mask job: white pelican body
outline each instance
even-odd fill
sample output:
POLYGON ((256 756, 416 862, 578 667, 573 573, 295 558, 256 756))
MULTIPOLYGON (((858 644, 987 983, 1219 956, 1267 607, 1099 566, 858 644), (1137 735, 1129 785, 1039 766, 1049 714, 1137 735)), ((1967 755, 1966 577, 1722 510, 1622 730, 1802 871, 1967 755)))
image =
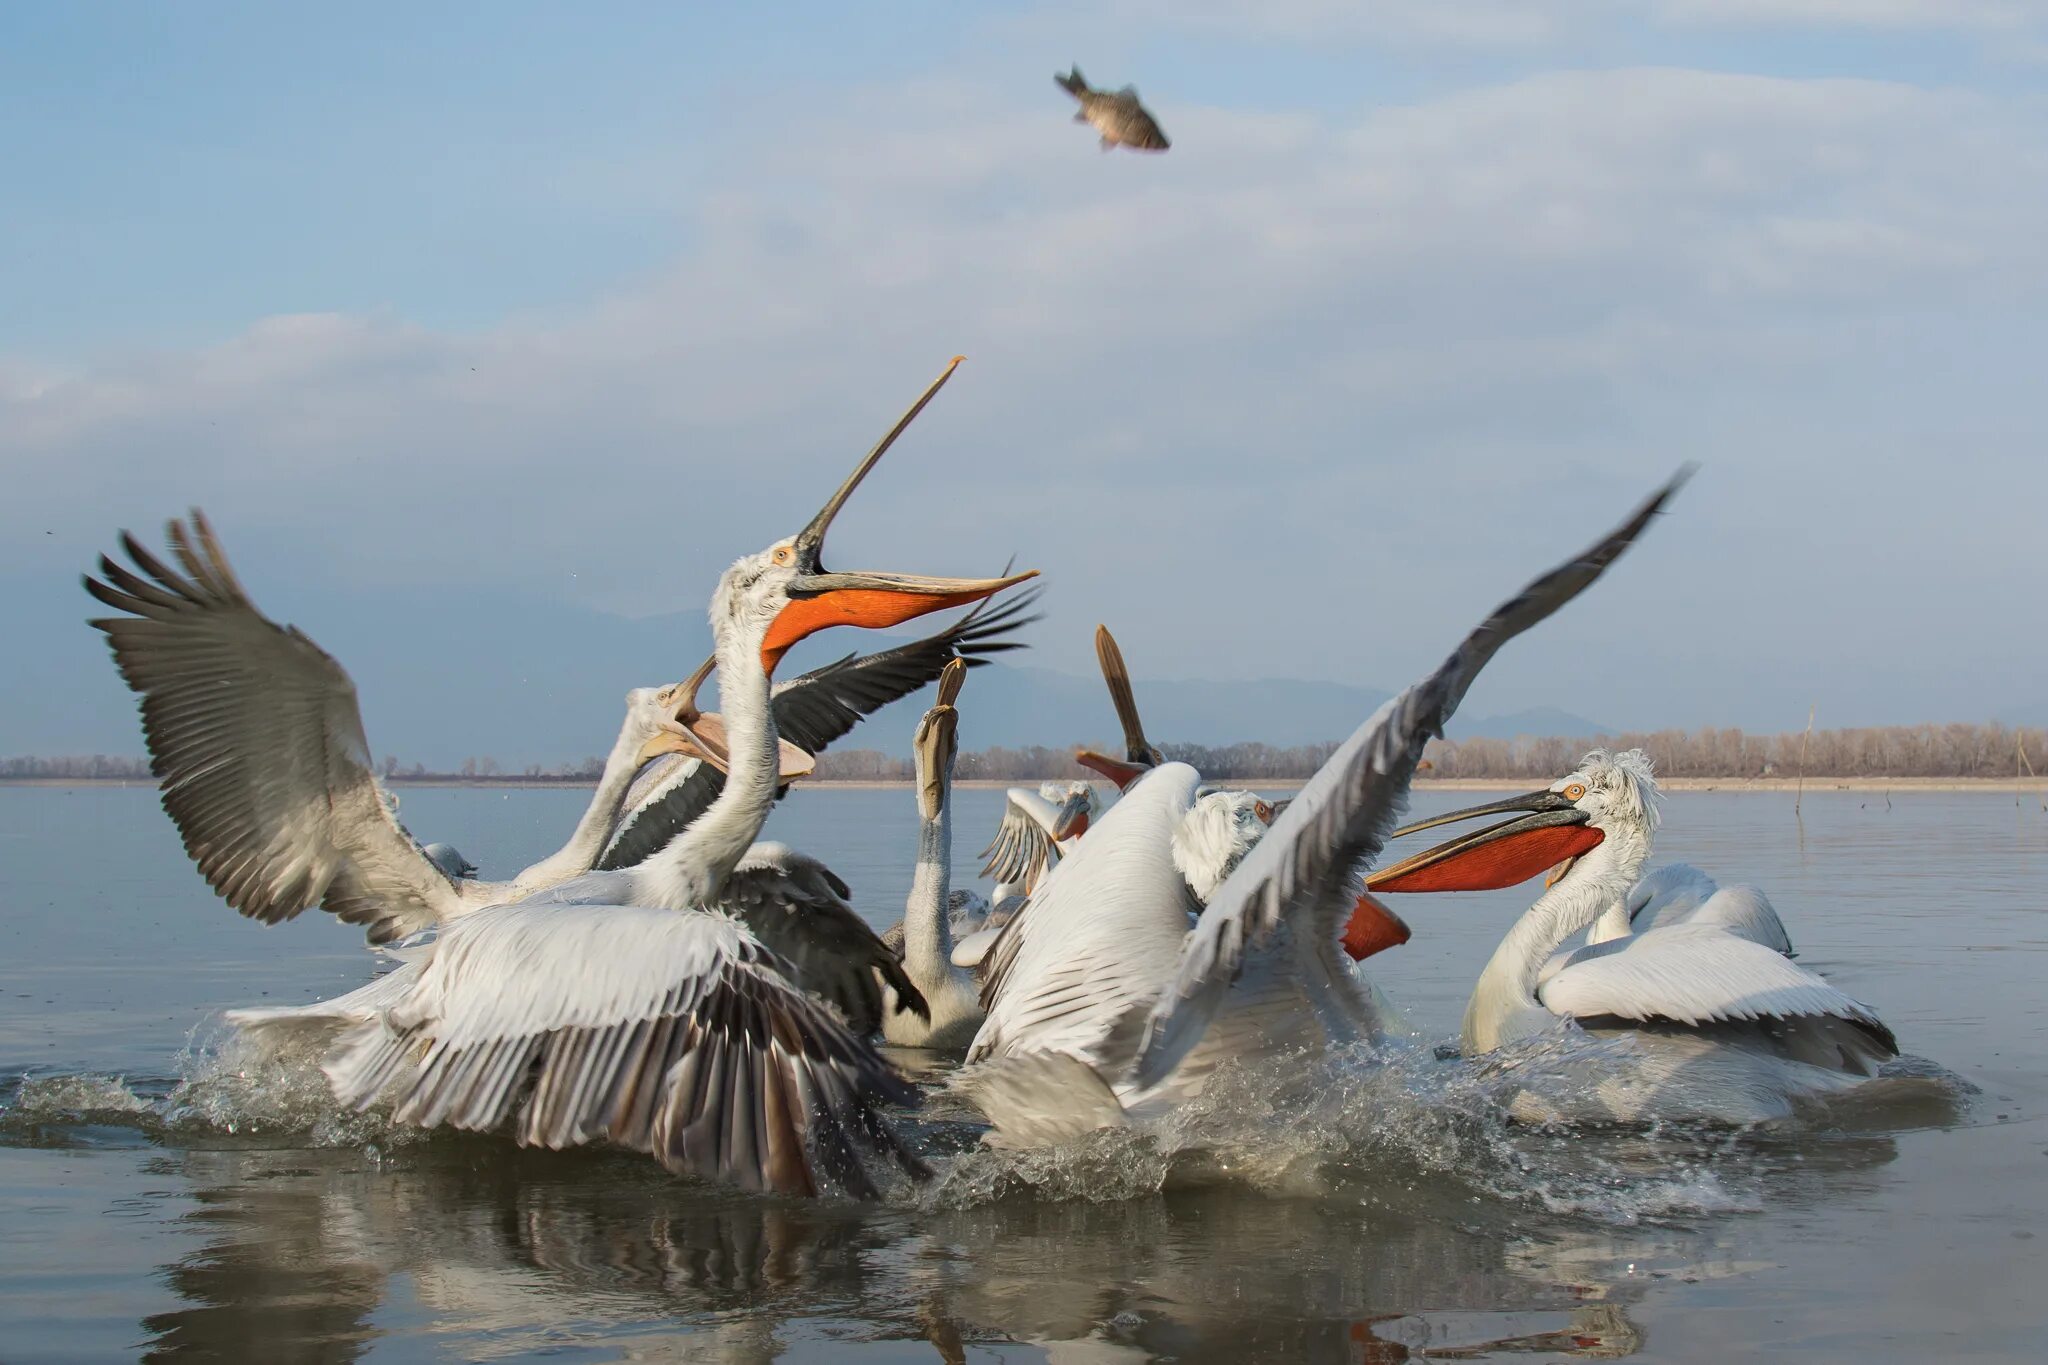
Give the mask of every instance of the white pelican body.
POLYGON ((1510 844, 1575 830, 1592 840, 1505 936, 1476 983, 1461 1030, 1467 1056, 1478 1056, 1553 1032, 1568 1018, 1593 1036, 1628 1040, 1629 1051, 1588 1064, 1592 1073, 1561 1087, 1532 1088, 1517 1105, 1541 1117, 1592 1119, 1691 1118, 1744 1124, 1784 1117, 1801 1101, 1858 1085, 1897 1051, 1890 1032, 1868 1008, 1749 934, 1754 920, 1732 924, 1704 912, 1717 901, 1739 908, 1748 902, 1690 872, 1668 874, 1650 888, 1671 895, 1674 922, 1629 932, 1567 952, 1556 951, 1565 940, 1626 903, 1647 858, 1656 821, 1654 781, 1644 754, 1594 751, 1578 770, 1545 790, 1422 822, 1417 829, 1488 811, 1529 810, 1537 812, 1418 855, 1388 872, 1374 885, 1400 891, 1403 880, 1432 879, 1425 889, 1458 890, 1460 860, 1486 859, 1493 885, 1512 884, 1510 844), (1681 892, 1701 893, 1689 913, 1681 892))
POLYGON ((1438 670, 1386 704, 1336 751, 1259 840, 1225 870, 1191 932, 1186 925, 1195 890, 1176 862, 1204 842, 1182 832, 1203 804, 1242 801, 1246 793, 1201 793, 1199 774, 1187 764, 1165 762, 1142 775, 1053 873, 995 946, 985 991, 988 1013, 956 1086, 995 1123, 995 1140, 1014 1144, 1057 1141, 1090 1128, 1127 1122, 1198 1093, 1218 1064, 1376 1036, 1382 1026, 1373 995, 1354 975, 1340 942, 1348 920, 1362 908, 1355 869, 1379 850, 1427 744, 1444 726, 1471 682, 1501 645, 1584 590, 1632 541, 1672 491, 1667 487, 1592 550, 1532 583, 1488 618, 1438 670))

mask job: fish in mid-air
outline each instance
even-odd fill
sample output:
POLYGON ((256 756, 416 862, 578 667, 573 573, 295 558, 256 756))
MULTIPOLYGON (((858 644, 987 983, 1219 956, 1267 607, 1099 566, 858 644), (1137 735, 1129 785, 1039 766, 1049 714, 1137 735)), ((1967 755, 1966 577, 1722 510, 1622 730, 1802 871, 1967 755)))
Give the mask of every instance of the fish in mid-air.
POLYGON ((1171 145, 1151 114, 1140 104, 1135 87, 1127 86, 1117 91, 1098 90, 1089 86, 1076 65, 1068 74, 1055 76, 1056 82, 1080 103, 1076 121, 1092 124, 1101 134, 1101 146, 1106 151, 1119 144, 1141 151, 1165 151, 1171 145))

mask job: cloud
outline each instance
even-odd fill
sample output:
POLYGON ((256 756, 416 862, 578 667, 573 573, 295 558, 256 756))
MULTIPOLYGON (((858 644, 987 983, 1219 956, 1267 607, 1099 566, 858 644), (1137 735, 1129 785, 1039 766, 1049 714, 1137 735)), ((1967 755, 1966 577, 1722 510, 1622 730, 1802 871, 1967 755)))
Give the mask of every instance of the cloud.
MULTIPOLYGON (((53 525, 83 544, 200 501, 232 532, 289 542, 303 569, 387 584, 486 583, 638 614, 697 603, 721 565, 789 530, 951 353, 971 360, 834 531, 837 561, 947 572, 985 570, 1013 551, 1050 573, 1063 618, 1045 661, 1086 668, 1084 624, 1130 621, 1149 674, 1318 677, 1394 686, 1522 577, 1593 535, 1688 454, 1710 460, 1664 546, 1509 660, 1483 710, 1557 704, 1626 725, 1717 714, 1738 682, 1772 707, 1808 680, 1707 649, 1704 639, 1738 631, 1778 655, 1807 648, 1814 609, 1871 632, 1938 579, 1957 594, 2024 559, 2012 504, 1989 508, 1957 478, 2010 477, 2016 501, 2045 491, 2019 454, 2044 433, 2032 406, 1996 382, 2041 344, 2048 192, 2041 113, 2026 103, 1878 82, 1639 69, 1550 73, 1342 118, 1289 109, 1175 108, 1169 157, 1104 156, 1043 101, 994 101, 974 72, 877 91, 739 131, 666 270, 583 306, 451 333, 387 314, 268 318, 216 346, 113 357, 63 372, 33 358, 0 363, 0 457, 30 494, 0 508, 9 542, 53 525), (1917 546, 1908 563, 1880 558, 1853 584, 1826 577, 1870 542, 1917 546), (1660 681, 1585 671, 1620 644, 1660 681), (1688 613, 1676 632, 1654 630, 1675 580, 1688 613), (1895 470, 1896 493, 1857 491, 1874 465, 1895 470), (1947 484, 1912 465, 1940 450, 1947 484), (1985 439, 1955 443, 1961 413, 1985 439), (1710 544, 1746 552, 1702 564, 1710 544), (1824 583, 1789 601, 1785 582, 1824 583)), ((1821 672, 1885 669, 1901 709, 1959 692, 1939 659, 1832 643, 1821 672)), ((1930 647, 1968 649, 1967 624, 1946 616, 1927 625, 1930 647)))
POLYGON ((1544 46, 1614 31, 1631 24, 1680 31, 1712 28, 1726 30, 1947 31, 1999 37, 2048 29, 2048 4, 2038 0, 1548 0, 1547 4, 1518 0, 1386 0, 1369 6, 1344 0, 1259 0, 1258 4, 1214 0, 1121 0, 1115 11, 1128 22, 1147 27, 1181 28, 1274 41, 1322 45, 1332 43, 1508 49, 1544 46))

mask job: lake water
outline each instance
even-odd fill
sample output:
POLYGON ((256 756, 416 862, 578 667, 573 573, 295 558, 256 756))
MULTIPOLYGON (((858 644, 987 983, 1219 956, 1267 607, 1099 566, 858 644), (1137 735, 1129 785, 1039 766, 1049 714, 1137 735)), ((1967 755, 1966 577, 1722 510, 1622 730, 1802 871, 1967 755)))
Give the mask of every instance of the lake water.
MULTIPOLYGON (((316 1096, 250 1097, 203 1060, 209 1019, 226 1006, 333 995, 373 974, 358 935, 316 913, 270 930, 236 917, 204 889, 147 789, 0 787, 0 1359, 5 1362, 152 1360, 351 1361, 1384 1361, 1502 1356, 1843 1361, 2048 1359, 2048 817, 2031 795, 1808 793, 1799 823, 1787 795, 1673 793, 1658 853, 1767 888, 1808 964, 1880 1011, 1908 1053, 1944 1067, 1955 1082, 1900 1081, 1826 1122, 1774 1133, 1546 1132, 1509 1126, 1479 1099, 1462 1065, 1428 1061, 1428 1043, 1454 1035, 1467 987, 1528 892, 1402 900, 1417 938, 1372 964, 1422 1039, 1395 1061, 1318 1080, 1313 1118, 1274 1117, 1269 1146, 1205 1162, 1114 1134, 1053 1156, 944 1155, 939 1185, 913 1200, 877 1207, 766 1200, 668 1177, 643 1158, 522 1151, 485 1137, 413 1139, 321 1113, 316 1096)), ((834 864, 878 925, 899 917, 916 824, 908 790, 813 791, 793 795, 768 831, 834 864)), ((403 817, 422 838, 451 840, 490 874, 511 870, 558 844, 585 798, 575 791, 408 790, 403 817)), ((959 863, 993 831, 1000 793, 958 792, 959 863)), ((932 1119, 935 1145, 956 1152, 970 1132, 932 1119)), ((1479 798, 1423 792, 1421 813, 1479 798)))

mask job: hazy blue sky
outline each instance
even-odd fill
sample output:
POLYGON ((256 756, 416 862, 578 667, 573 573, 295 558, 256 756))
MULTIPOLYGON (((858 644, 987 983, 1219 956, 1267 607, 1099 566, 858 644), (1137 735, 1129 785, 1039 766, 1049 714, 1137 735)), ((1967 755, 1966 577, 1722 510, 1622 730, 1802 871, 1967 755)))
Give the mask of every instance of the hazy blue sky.
POLYGON ((1672 516, 1612 581, 1504 657, 1471 704, 1493 712, 1550 704, 1619 724, 1796 728, 1816 699, 1826 724, 2048 715, 2041 535, 2048 471, 2048 5, 2036 0, 1656 0, 1141 3, 1080 5, 5 5, 0 23, 0 581, 28 617, 9 647, 77 657, 82 697, 108 685, 74 577, 113 534, 199 503, 220 523, 258 597, 284 611, 303 590, 418 593, 393 635, 515 663, 545 639, 474 638, 433 608, 436 590, 509 594, 640 616, 700 604, 722 565, 788 531, 953 352, 971 359, 834 531, 838 564, 969 573, 1017 554, 1054 584, 1037 662, 1084 670, 1094 621, 1113 622, 1144 673, 1226 679, 1278 675, 1396 687, 1430 664, 1507 588, 1604 527, 1685 458, 1705 467, 1672 516), (1101 155, 1050 77, 1072 60, 1101 83, 1135 82, 1175 143, 1167 156, 1101 155))

